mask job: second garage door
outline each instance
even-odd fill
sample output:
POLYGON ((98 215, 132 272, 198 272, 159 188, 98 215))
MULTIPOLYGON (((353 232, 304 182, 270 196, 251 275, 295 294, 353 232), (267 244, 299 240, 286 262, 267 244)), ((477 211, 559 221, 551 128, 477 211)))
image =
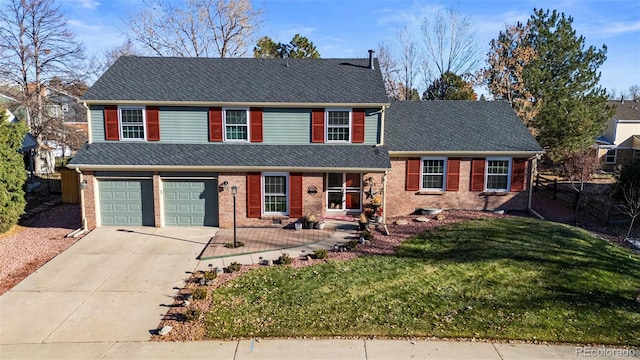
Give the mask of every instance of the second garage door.
POLYGON ((212 180, 166 180, 163 182, 164 196, 164 211, 165 225, 170 226, 218 226, 218 194, 216 181, 212 180))

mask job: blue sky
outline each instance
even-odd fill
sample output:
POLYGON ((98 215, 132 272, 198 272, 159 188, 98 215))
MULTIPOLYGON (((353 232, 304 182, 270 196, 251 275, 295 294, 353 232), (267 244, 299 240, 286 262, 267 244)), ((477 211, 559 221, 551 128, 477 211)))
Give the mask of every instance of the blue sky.
MULTIPOLYGON (((425 16, 431 16, 440 8, 453 7, 472 17, 477 41, 482 47, 482 53, 487 54, 489 42, 507 25, 517 21, 526 22, 535 8, 556 9, 574 18, 573 25, 578 34, 585 37, 587 45, 608 46, 607 60, 600 70, 602 74, 600 84, 610 90, 627 92, 631 85, 640 84, 640 1, 628 0, 565 0, 547 1, 463 0, 457 1, 397 0, 393 1, 371 0, 253 0, 254 6, 265 10, 264 22, 258 33, 269 36, 276 41, 288 42, 297 32, 314 42, 322 57, 329 58, 366 57, 368 49, 375 49, 381 40, 393 46, 396 42, 398 30, 406 26, 413 30, 417 40, 420 40, 420 24, 425 16)), ((128 15, 134 12, 140 4, 140 0, 59 0, 62 10, 67 17, 69 27, 85 45, 88 53, 93 54, 122 43, 128 15)))

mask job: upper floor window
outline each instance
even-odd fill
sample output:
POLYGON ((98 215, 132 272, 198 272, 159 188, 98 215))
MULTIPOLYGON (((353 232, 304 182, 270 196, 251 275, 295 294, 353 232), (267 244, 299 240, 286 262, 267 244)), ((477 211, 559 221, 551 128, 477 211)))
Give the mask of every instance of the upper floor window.
POLYGON ((614 164, 616 163, 617 149, 613 148, 615 149, 609 149, 606 154, 605 157, 605 164, 614 164))
POLYGON ((445 188, 445 180, 446 162, 444 158, 422 158, 421 179, 422 179, 421 188, 423 190, 432 190, 443 191, 445 188))
POLYGON ((343 109, 327 109, 326 114, 327 128, 327 142, 350 142, 351 138, 350 136, 351 122, 351 111, 343 109))
POLYGON ((491 191, 509 191, 510 185, 510 159, 487 159, 486 168, 486 190, 491 191))
POLYGON ((249 114, 248 109, 225 109, 223 112, 224 120, 224 127, 225 141, 248 141, 249 137, 249 114))
POLYGON ((144 108, 140 107, 120 107, 120 126, 121 138, 124 140, 145 140, 144 112, 144 108))

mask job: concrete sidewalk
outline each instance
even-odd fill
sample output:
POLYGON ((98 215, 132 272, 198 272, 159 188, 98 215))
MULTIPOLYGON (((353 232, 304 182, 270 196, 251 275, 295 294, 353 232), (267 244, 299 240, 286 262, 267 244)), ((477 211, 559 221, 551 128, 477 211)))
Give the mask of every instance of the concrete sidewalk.
POLYGON ((582 357, 597 359, 640 359, 640 350, 608 347, 582 347, 563 345, 508 344, 488 342, 464 342, 429 340, 356 340, 322 339, 314 340, 304 339, 284 340, 269 340, 211 341, 183 342, 132 342, 76 343, 0 345, 0 358, 5 359, 194 359, 223 359, 227 360, 264 359, 290 360, 297 359, 364 359, 368 360, 419 359, 481 359, 500 360, 523 359, 574 359, 582 357))

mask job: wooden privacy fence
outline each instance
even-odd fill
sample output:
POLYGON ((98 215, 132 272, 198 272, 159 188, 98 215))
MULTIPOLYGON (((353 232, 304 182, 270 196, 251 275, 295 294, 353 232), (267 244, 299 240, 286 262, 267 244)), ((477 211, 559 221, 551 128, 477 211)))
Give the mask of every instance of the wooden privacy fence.
POLYGON ((80 203, 80 192, 79 175, 75 170, 69 169, 60 168, 56 170, 61 174, 62 201, 64 203, 80 203))
MULTIPOLYGON (((556 178, 547 177, 537 174, 536 177, 534 191, 542 191, 551 194, 553 199, 561 202, 571 209, 575 209, 578 204, 578 201, 582 200, 580 194, 573 188, 569 182, 565 181, 560 181, 556 178)), ((620 210, 619 205, 609 201, 603 201, 588 194, 583 192, 583 196, 588 196, 588 201, 580 203, 580 210, 600 220, 603 224, 607 225, 619 223, 624 223, 629 221, 629 217, 620 210)))

